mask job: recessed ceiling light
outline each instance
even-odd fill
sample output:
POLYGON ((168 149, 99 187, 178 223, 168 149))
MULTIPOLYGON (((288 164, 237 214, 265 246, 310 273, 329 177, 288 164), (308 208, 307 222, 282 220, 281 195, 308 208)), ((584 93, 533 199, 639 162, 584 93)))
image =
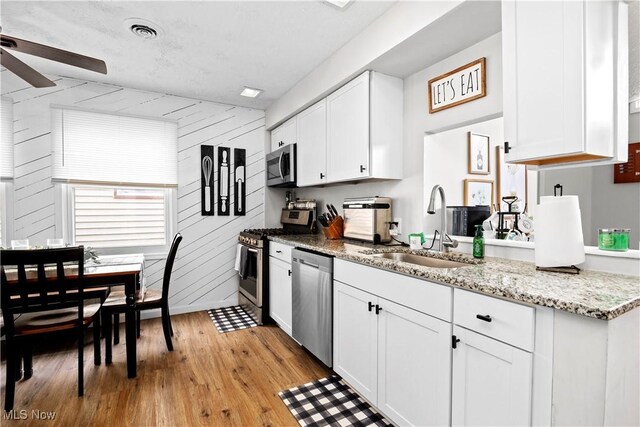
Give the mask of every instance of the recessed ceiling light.
POLYGON ((246 87, 245 86, 242 92, 241 91, 241 96, 249 97, 254 98, 261 94, 264 90, 254 88, 246 87))
POLYGON ((164 34, 164 32, 160 26, 148 20, 140 18, 127 18, 123 23, 124 27, 129 31, 139 37, 148 40, 154 39, 164 34))
POLYGON ((323 0, 327 3, 331 5, 340 9, 344 9, 348 6, 354 1, 350 0, 323 0))

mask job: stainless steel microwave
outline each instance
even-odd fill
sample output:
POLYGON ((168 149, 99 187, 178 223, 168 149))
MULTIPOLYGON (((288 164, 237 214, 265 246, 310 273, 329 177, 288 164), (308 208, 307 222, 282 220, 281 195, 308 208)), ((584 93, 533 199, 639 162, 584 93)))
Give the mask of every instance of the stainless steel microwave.
POLYGON ((266 163, 267 185, 273 187, 296 187, 296 143, 285 146, 266 155, 266 163))

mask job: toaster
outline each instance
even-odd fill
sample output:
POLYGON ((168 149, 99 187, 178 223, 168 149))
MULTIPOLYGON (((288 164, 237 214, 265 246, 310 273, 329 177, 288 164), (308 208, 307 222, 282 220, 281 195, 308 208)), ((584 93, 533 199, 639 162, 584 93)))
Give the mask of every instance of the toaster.
POLYGON ((391 241, 391 237, 389 229, 392 220, 391 207, 391 199, 387 197, 379 197, 354 198, 345 199, 343 203, 344 219, 344 237, 347 238, 360 240, 377 244, 391 241))

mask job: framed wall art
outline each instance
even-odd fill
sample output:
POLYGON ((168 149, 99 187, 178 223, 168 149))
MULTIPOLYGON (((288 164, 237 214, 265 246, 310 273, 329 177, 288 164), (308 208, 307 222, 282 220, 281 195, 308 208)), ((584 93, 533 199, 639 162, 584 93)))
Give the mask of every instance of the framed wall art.
POLYGON ((246 215, 246 150, 244 149, 235 148, 234 152, 234 214, 237 216, 242 216, 246 215))
POLYGON ((497 182, 497 202, 501 210, 507 206, 502 206, 502 198, 508 196, 516 196, 518 199, 512 207, 516 211, 521 212, 524 210, 528 195, 527 168, 525 165, 517 164, 509 164, 504 161, 504 150, 503 146, 496 146, 497 174, 496 173, 497 182))
POLYGON ((201 214, 204 216, 214 215, 214 189, 213 185, 214 177, 213 171, 214 159, 214 147, 207 145, 201 145, 201 163, 200 161, 201 169, 201 214))
POLYGON ((493 180, 473 179, 464 179, 464 206, 477 206, 482 205, 487 206, 491 206, 494 198, 494 192, 493 188, 494 184, 493 180))
POLYGON ((429 80, 428 82, 429 114, 453 107, 486 96, 486 59, 483 57, 429 80))
POLYGON ((230 173, 230 148, 226 147, 218 147, 218 215, 226 216, 230 215, 229 185, 230 173))
POLYGON ((486 175, 490 174, 490 137, 486 135, 476 134, 478 133, 468 132, 468 173, 473 174, 486 175))

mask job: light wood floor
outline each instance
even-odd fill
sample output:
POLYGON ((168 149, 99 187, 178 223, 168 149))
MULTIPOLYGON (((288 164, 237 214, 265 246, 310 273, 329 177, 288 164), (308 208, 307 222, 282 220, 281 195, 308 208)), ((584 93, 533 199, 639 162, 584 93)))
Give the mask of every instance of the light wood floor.
MULTIPOLYGON (((329 375, 329 370, 307 353, 275 325, 264 326, 219 335, 205 312, 172 316, 175 335, 173 352, 167 352, 159 319, 143 320, 141 336, 138 341, 138 375, 136 379, 127 380, 124 333, 121 329, 121 343, 114 347, 113 365, 94 366, 91 337, 87 338, 85 350, 85 396, 77 397, 77 359, 75 343, 46 342, 34 347, 34 376, 30 379, 16 383, 15 415, 26 409, 27 420, 7 420, 5 414, 0 421, 1 425, 89 425, 93 426, 142 425, 190 426, 199 425, 272 426, 296 426, 296 421, 277 395, 278 391, 329 375), (56 412, 55 422, 34 420, 32 410, 56 412)), ((1 396, 4 405, 5 364, 3 360, 1 396)))

